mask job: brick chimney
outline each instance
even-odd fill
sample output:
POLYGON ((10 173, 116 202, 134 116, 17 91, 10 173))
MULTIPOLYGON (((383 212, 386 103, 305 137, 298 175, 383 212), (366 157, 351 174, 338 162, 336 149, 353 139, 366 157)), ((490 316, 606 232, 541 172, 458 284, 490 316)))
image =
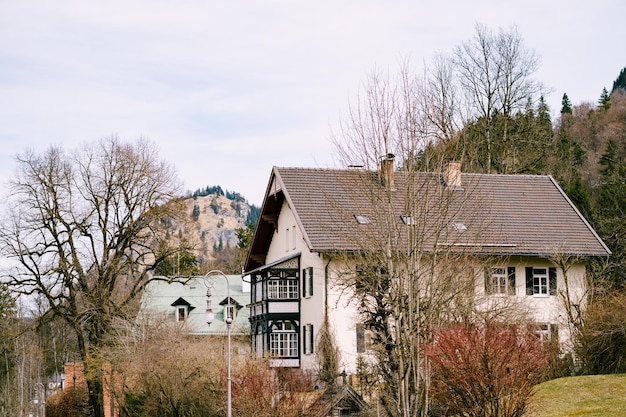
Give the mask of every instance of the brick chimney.
POLYGON ((461 162, 449 162, 444 165, 444 170, 443 177, 445 185, 449 188, 455 190, 462 190, 461 171, 461 162))
POLYGON ((394 154, 389 153, 381 158, 380 163, 380 170, 379 177, 382 184, 386 186, 391 190, 395 190, 394 175, 394 161, 395 157, 394 154))

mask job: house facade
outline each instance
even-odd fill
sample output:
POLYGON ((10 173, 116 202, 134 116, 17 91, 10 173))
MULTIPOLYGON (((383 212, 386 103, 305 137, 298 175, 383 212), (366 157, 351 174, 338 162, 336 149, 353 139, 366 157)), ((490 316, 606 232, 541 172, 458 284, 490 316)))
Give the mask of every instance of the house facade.
POLYGON ((244 269, 251 282, 250 323, 253 349, 258 355, 270 357, 272 366, 316 370, 316 351, 319 333, 326 320, 332 330, 341 355, 342 367, 348 374, 356 373, 357 357, 368 350, 368 338, 359 315, 353 288, 344 284, 346 271, 358 272, 359 266, 351 263, 350 254, 362 251, 363 236, 373 235, 375 224, 384 222, 378 216, 382 206, 375 204, 376 195, 385 195, 387 217, 385 227, 395 229, 398 241, 420 240, 424 256, 433 256, 440 252, 466 254, 474 265, 470 268, 477 308, 486 310, 502 304, 514 304, 536 323, 538 337, 556 338, 565 345, 569 341, 568 320, 584 308, 586 290, 585 279, 585 263, 591 257, 607 257, 610 251, 551 176, 475 174, 461 173, 459 164, 450 163, 442 173, 415 173, 411 175, 393 170, 393 159, 385 159, 379 170, 345 169, 273 168, 264 199, 259 220, 244 269), (570 308, 564 311, 564 298, 570 308))
POLYGON ((183 326, 190 335, 223 336, 227 335, 227 328, 225 320, 229 294, 233 321, 231 329, 232 335, 245 336, 249 335, 249 311, 246 307, 250 298, 249 284, 243 280, 241 275, 227 275, 226 279, 222 276, 217 274, 206 277, 201 276, 172 280, 166 278, 153 280, 147 285, 141 299, 139 311, 137 317, 138 322, 151 322, 162 320, 183 326), (207 308, 211 309, 214 315, 214 321, 209 325, 206 321, 207 308))

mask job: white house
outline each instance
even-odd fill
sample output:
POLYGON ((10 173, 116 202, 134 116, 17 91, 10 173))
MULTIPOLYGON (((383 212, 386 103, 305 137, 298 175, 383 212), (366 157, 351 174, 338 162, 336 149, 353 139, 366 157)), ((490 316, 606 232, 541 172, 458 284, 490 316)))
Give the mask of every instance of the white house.
MULTIPOLYGON (((379 171, 351 169, 272 168, 259 219, 244 269, 251 281, 250 319, 253 349, 260 355, 269 356, 273 366, 314 369, 316 365, 315 349, 319 330, 327 313, 341 352, 343 366, 349 373, 355 371, 357 355, 365 349, 362 327, 356 310, 342 286, 337 285, 338 255, 359 251, 354 235, 367 233, 370 221, 376 214, 370 206, 371 192, 391 192, 396 227, 408 229, 414 223, 405 211, 407 182, 415 181, 415 189, 430 189, 447 195, 446 214, 436 242, 430 242, 433 251, 445 246, 453 250, 466 251, 487 264, 476 280, 476 296, 486 303, 507 299, 525 306, 545 337, 557 335, 563 343, 568 337, 561 296, 566 293, 575 309, 584 308, 585 290, 585 262, 591 257, 607 257, 610 251, 551 176, 476 174, 461 173, 459 164, 449 164, 444 173, 421 173, 411 176, 401 171, 393 172, 393 159, 384 161, 379 171), (567 259, 567 269, 560 268, 559 259, 567 259)), ((442 207, 431 206, 433 220, 442 207)), ((420 198, 420 191, 410 198, 420 198)))
POLYGON ((137 318, 139 322, 146 322, 158 320, 165 320, 183 325, 190 335, 204 335, 223 336, 227 334, 227 329, 225 321, 229 292, 233 321, 231 329, 233 335, 245 336, 249 335, 249 310, 246 306, 250 299, 249 283, 243 281, 241 275, 227 275, 227 280, 222 276, 217 274, 206 277, 200 276, 174 280, 169 280, 165 277, 150 282, 143 293, 137 318), (207 306, 211 309, 214 315, 214 320, 209 326, 206 321, 207 306))

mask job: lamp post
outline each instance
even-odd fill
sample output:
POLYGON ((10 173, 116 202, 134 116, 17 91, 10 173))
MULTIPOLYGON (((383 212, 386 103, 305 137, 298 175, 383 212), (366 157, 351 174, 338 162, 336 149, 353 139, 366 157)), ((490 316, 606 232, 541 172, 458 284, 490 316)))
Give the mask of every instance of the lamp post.
POLYGON ((42 382, 38 382, 34 385, 36 386, 34 403, 35 405, 35 413, 37 417, 43 417, 45 414, 45 386, 42 382), (42 388, 39 392, 37 388, 42 388))
MULTIPOLYGON (((231 327, 233 319, 231 315, 230 292, 230 285, 228 277, 221 271, 217 270, 211 270, 204 275, 205 282, 208 277, 213 274, 219 274, 226 280, 227 288, 227 304, 225 317, 225 321, 227 328, 227 338, 228 342, 227 349, 227 417, 232 417, 232 403, 231 380, 231 327)), ((207 306, 205 316, 205 320, 210 327, 215 317, 211 307, 210 293, 210 289, 207 285, 207 306)))

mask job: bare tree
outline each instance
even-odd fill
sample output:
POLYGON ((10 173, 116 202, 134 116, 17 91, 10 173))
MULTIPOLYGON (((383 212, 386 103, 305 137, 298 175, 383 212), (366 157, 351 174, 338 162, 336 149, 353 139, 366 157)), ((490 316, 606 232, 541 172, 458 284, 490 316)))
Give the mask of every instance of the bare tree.
POLYGON ((531 78, 538 68, 540 60, 533 51, 525 48, 521 37, 515 28, 506 31, 501 29, 495 33, 484 25, 476 24, 474 39, 462 43, 453 51, 455 67, 458 75, 458 81, 462 89, 469 121, 479 121, 483 132, 486 151, 483 163, 484 172, 489 173, 492 169, 495 140, 506 143, 507 139, 508 121, 515 111, 523 109, 526 101, 541 90, 541 85, 531 78), (502 138, 492 138, 495 115, 503 115, 505 122, 502 138))
POLYGON ((359 250, 352 251, 335 267, 339 282, 353 298, 364 327, 372 336, 372 353, 376 358, 378 373, 384 382, 381 386, 380 403, 388 416, 421 416, 427 414, 429 405, 429 363, 422 353, 423 344, 431 340, 433 329, 449 321, 469 321, 476 310, 474 290, 480 263, 467 249, 484 241, 478 217, 461 216, 464 207, 471 206, 478 212, 483 203, 472 191, 472 183, 464 183, 463 191, 453 165, 446 165, 440 157, 421 152, 441 129, 433 120, 433 107, 423 81, 413 76, 404 66, 396 79, 375 74, 370 77, 360 101, 350 109, 340 134, 334 137, 338 157, 343 164, 363 166, 369 170, 357 171, 350 179, 353 183, 344 187, 349 192, 339 198, 352 201, 343 207, 351 207, 365 218, 351 245, 359 250), (401 169, 394 173, 394 155, 399 155, 401 169), (432 173, 418 172, 419 167, 430 167, 432 173), (458 228, 470 230, 460 234, 458 228), (457 244, 461 236, 464 244, 457 244), (454 227, 454 221, 463 221, 454 227))
POLYGON ((59 318, 66 322, 76 335, 81 358, 85 364, 91 406, 96 417, 103 415, 101 367, 96 358, 116 319, 125 318, 151 276, 150 271, 172 252, 157 249, 164 238, 162 227, 163 221, 177 214, 176 206, 172 201, 177 195, 179 187, 173 168, 159 159, 154 144, 144 139, 132 144, 124 143, 114 136, 85 146, 74 152, 67 152, 58 147, 52 147, 40 154, 30 151, 17 156, 17 173, 11 184, 11 194, 7 201, 8 211, 0 231, 0 243, 3 254, 12 261, 11 268, 5 271, 4 277, 16 292, 26 295, 38 295, 47 302, 50 317, 59 318))
MULTIPOLYGON (((169 416, 173 417, 226 416, 226 389, 227 367, 224 361, 214 360, 224 356, 227 345, 226 338, 189 336, 189 327, 166 319, 152 318, 147 321, 119 327, 115 344, 105 350, 105 354, 113 369, 114 383, 109 387, 123 413, 135 416, 169 416)), ((305 408, 311 405, 306 393, 312 390, 311 376, 296 369, 278 370, 270 367, 266 359, 243 354, 235 354, 232 363, 232 415, 244 417, 295 417, 303 415, 305 408)), ((236 345, 244 345, 249 341, 237 340, 236 345)))
POLYGON ((429 120, 436 128, 436 132, 435 136, 438 141, 449 142, 457 135, 460 129, 461 117, 459 105, 459 98, 457 92, 457 82, 455 79, 455 70, 453 61, 444 55, 436 55, 428 72, 427 87, 427 95, 424 103, 429 120))

